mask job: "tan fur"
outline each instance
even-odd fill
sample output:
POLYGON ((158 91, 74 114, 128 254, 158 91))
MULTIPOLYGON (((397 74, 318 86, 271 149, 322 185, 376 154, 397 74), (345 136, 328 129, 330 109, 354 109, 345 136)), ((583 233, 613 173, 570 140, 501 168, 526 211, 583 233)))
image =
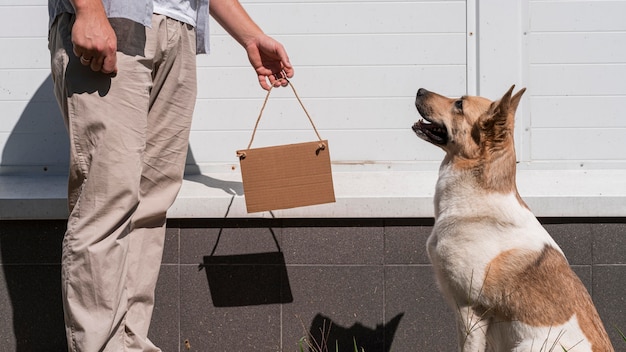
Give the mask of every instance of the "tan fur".
POLYGON ((600 322, 600 318, 587 291, 582 283, 572 270, 561 253, 554 248, 546 246, 541 253, 515 249, 504 252, 491 261, 484 283, 483 295, 493 313, 502 321, 520 321, 532 326, 553 326, 565 324, 575 313, 583 332, 593 347, 593 351, 603 352, 612 350, 609 339, 600 322))
POLYGON ((516 158, 513 142, 514 121, 513 117, 525 88, 511 98, 512 87, 502 101, 492 102, 485 98, 474 96, 465 96, 460 98, 463 102, 463 110, 459 111, 453 104, 459 99, 451 99, 431 92, 423 104, 428 106, 429 111, 438 112, 432 116, 434 122, 442 123, 449 127, 449 131, 452 138, 449 145, 441 146, 453 159, 453 165, 457 168, 466 170, 477 176, 476 180, 479 186, 487 190, 503 193, 516 192, 518 201, 525 207, 529 208, 519 195, 516 186, 515 172, 516 158))
POLYGON ((441 289, 459 315, 460 348, 464 351, 508 351, 535 350, 543 344, 561 345, 573 351, 614 351, 591 299, 584 286, 571 269, 559 247, 536 219, 519 194, 516 184, 516 157, 514 145, 514 127, 515 113, 525 89, 514 94, 512 86, 499 100, 493 102, 485 98, 465 96, 454 100, 420 88, 416 98, 416 107, 424 119, 415 123, 413 129, 419 137, 443 149, 447 153, 441 165, 435 193, 435 225, 428 241, 428 251, 441 289), (558 336, 550 335, 552 327, 559 330, 558 336))

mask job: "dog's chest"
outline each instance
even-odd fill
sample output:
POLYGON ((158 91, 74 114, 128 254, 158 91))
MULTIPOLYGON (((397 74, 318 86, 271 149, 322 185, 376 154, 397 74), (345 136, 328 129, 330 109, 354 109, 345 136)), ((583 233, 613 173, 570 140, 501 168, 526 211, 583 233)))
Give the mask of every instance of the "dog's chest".
POLYGON ((466 295, 469 291, 480 290, 490 263, 500 254, 512 249, 540 251, 548 244, 558 247, 529 210, 521 206, 515 194, 482 194, 477 190, 469 188, 460 188, 451 193, 449 189, 442 192, 438 190, 436 197, 437 215, 433 231, 428 241, 428 252, 440 282, 445 283, 453 290, 466 295))

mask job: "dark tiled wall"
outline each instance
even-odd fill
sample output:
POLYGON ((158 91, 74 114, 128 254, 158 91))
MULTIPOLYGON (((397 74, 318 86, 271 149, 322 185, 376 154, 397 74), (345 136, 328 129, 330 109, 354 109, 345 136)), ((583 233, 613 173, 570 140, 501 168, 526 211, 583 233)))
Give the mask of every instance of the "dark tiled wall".
MULTIPOLYGON (((456 342, 452 312, 444 303, 437 290, 424 246, 432 225, 432 219, 346 219, 224 220, 209 219, 205 220, 169 220, 166 245, 157 292, 157 301, 150 336, 165 352, 186 351, 298 351, 298 340, 310 334, 319 338, 322 330, 328 332, 331 341, 339 340, 340 351, 352 351, 352 338, 368 352, 398 351, 454 351, 456 342), (224 266, 204 265, 220 260, 244 264, 226 267, 228 272, 221 272, 224 266), (235 287, 234 291, 220 294, 217 289, 235 287), (283 253, 277 255, 277 243, 283 253), (251 270, 239 272, 232 268, 251 270)), ((0 221, 0 328, 0 351, 63 351, 65 342, 59 284, 60 244, 64 229, 64 221, 0 221)), ((562 247, 575 270, 589 289, 617 350, 626 350, 626 342, 620 339, 616 328, 626 331, 626 218, 613 219, 541 219, 548 230, 562 247)))

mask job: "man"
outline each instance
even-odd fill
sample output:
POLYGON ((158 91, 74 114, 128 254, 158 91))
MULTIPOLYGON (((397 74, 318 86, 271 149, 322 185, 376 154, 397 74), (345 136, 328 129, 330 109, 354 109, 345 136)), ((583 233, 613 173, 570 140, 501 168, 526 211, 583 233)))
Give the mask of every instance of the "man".
POLYGON ((62 275, 65 321, 69 351, 160 351, 147 337, 154 301, 154 293, 162 255, 167 210, 173 202, 182 182, 196 92, 196 54, 207 51, 208 12, 243 46, 263 88, 287 85, 286 78, 293 77, 293 69, 282 45, 262 32, 236 0, 201 0, 49 0, 50 23, 49 44, 55 92, 70 136, 70 167, 68 187, 69 219, 63 242, 62 275))

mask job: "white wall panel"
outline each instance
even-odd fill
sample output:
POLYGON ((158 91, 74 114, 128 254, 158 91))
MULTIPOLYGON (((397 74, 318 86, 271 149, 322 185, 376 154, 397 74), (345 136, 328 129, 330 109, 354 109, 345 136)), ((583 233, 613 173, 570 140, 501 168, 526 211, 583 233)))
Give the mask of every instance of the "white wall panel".
POLYGON ((43 134, 52 132, 57 133, 66 131, 61 115, 57 111, 56 102, 46 101, 32 101, 6 101, 1 103, 2 109, 0 113, 0 132, 7 133, 14 131, 21 133, 43 134), (23 116, 32 116, 32 118, 20 118, 23 116))
MULTIPOLYGON (((378 163, 382 160, 386 160, 390 162, 408 162, 425 161, 430 162, 435 169, 443 156, 441 150, 426 143, 417 137, 409 127, 401 131, 390 130, 358 131, 339 131, 335 130, 321 131, 323 139, 328 139, 331 152, 331 157, 335 163, 350 162, 355 162, 359 164, 378 163)), ((221 163, 229 163, 238 164, 236 150, 246 149, 250 140, 250 133, 246 131, 229 131, 225 132, 205 131, 193 131, 190 139, 193 145, 192 151, 194 161, 201 165, 200 160, 215 160, 221 163)), ((316 141, 316 136, 312 130, 295 130, 289 132, 287 139, 282 131, 260 131, 255 137, 252 147, 261 147, 275 145, 277 140, 281 140, 284 144, 303 142, 316 141)))
MULTIPOLYGON (((285 0, 245 1, 244 5, 265 31, 284 43, 296 68, 293 82, 323 137, 330 140, 335 163, 365 163, 413 165, 417 169, 435 169, 442 152, 416 138, 409 128, 418 117, 413 105, 416 90, 421 86, 453 97, 465 94, 469 84, 481 94, 496 99, 512 84, 529 87, 518 115, 516 135, 520 160, 527 169, 540 163, 556 169, 572 167, 579 160, 594 161, 610 168, 622 167, 625 163, 626 119, 623 109, 626 103, 626 0, 516 0, 512 2, 496 0, 465 1, 285 0), (476 33, 465 33, 470 26, 476 33)), ((47 44, 47 3, 42 0, 0 0, 0 111, 0 145, 3 149, 2 166, 66 163, 64 127, 51 90, 47 44)), ((259 87, 242 48, 212 20, 211 54, 198 56, 199 91, 191 138, 192 162, 205 165, 236 162, 234 151, 246 146, 265 94, 259 87)), ((260 126, 258 144, 280 144, 314 137, 304 114, 289 89, 278 89, 273 93, 260 126)))
POLYGON ((526 126, 532 136, 528 142, 531 152, 530 162, 551 161, 555 169, 576 161, 582 168, 592 160, 605 166, 623 167, 626 156, 626 116, 622 108, 626 103, 626 28, 626 1, 529 1, 528 75, 529 83, 530 124, 526 126))
MULTIPOLYGON (((6 5, 0 5, 0 38, 17 38, 38 37, 47 36, 48 24, 48 14, 47 3, 39 0, 37 5, 25 5, 15 3, 6 5)), ((18 52, 13 54, 19 55, 18 52)), ((32 4, 32 1, 27 2, 32 4)))
MULTIPOLYGON (((373 65, 382 66, 405 65, 437 65, 446 64, 465 65, 465 35, 453 33, 449 34, 433 34, 409 33, 407 34, 382 34, 368 35, 358 34, 325 36, 321 35, 292 36, 288 35, 279 35, 275 36, 288 50, 291 61, 296 67, 311 66, 322 68, 326 66, 362 66, 373 65)), ((197 61, 199 67, 228 67, 239 66, 249 68, 249 63, 242 47, 230 37, 222 36, 211 39, 212 49, 211 54, 198 56, 197 61)))
POLYGON ((542 33, 532 34, 530 38, 530 46, 533 50, 529 53, 531 62, 537 64, 551 64, 555 63, 564 64, 575 64, 586 63, 603 64, 622 63, 626 62, 626 32, 560 32, 556 33, 542 33))
POLYGON ((2 157, 3 166, 10 166, 23 165, 28 167, 37 166, 42 168, 48 166, 67 165, 68 155, 68 150, 67 133, 50 131, 46 133, 32 133, 28 132, 24 133, 13 131, 10 133, 0 133, 0 142, 3 146, 2 157))
POLYGON ((0 33, 0 47, 4 54, 0 55, 0 69, 4 70, 11 69, 44 69, 49 70, 50 66, 50 60, 47 37, 19 38, 2 38, 0 33))
POLYGON ((50 76, 49 69, 0 69, 0 101, 28 101, 32 99, 50 101, 55 101, 53 92, 49 90, 42 92, 36 96, 38 89, 46 79, 50 76))
POLYGON ((626 21, 623 20, 626 13, 626 2, 618 0, 611 0, 607 1, 597 0, 589 0, 585 1, 575 0, 534 1, 530 0, 530 14, 529 21, 532 32, 564 32, 571 31, 575 32, 588 31, 621 31, 626 30, 626 21))
MULTIPOLYGON (((324 98, 310 98, 302 96, 302 99, 306 109, 312 117, 317 128, 321 130, 331 129, 359 130, 380 128, 395 129, 404 129, 410 127, 416 120, 418 116, 412 100, 406 97, 373 99, 363 98, 342 99, 324 98)), ((251 130, 259 114, 263 99, 254 99, 238 100, 238 104, 234 108, 231 100, 223 100, 206 99, 197 101, 196 112, 192 127, 196 131, 251 130)), ((305 113, 295 99, 289 98, 271 98, 264 111, 259 129, 280 130, 305 129, 310 125, 305 113)))
POLYGON ((569 96, 573 95, 582 96, 615 95, 619 95, 623 96, 626 92, 626 62, 618 64, 576 64, 546 65, 533 65, 530 69, 530 84, 532 95, 569 96))
POLYGON ((616 161, 626 159, 626 128, 606 128, 588 127, 586 128, 559 128, 541 129, 533 130, 532 146, 533 158, 539 160, 570 161, 574 160, 583 162, 592 160, 609 161, 613 160, 616 161))
POLYGON ((626 119, 624 111, 624 96, 537 96, 532 98, 531 104, 532 128, 557 128, 561 127, 578 128, 591 128, 600 127, 607 128, 626 127, 626 119))
POLYGON ((0 6, 4 7, 20 5, 21 6, 40 6, 45 5, 45 2, 40 0, 0 0, 0 6))
MULTIPOLYGON (((320 3, 300 1, 285 2, 278 5, 273 2, 243 2, 245 8, 266 33, 273 35, 287 33, 294 35, 317 34, 323 34, 334 35, 338 34, 423 33, 436 33, 465 32, 465 1, 381 1, 377 2, 343 1, 331 1, 320 3)), ((215 33, 224 33, 222 29, 213 26, 215 33)))
MULTIPOLYGON (((322 97, 347 98, 368 97, 373 98, 402 96, 412 99, 419 87, 430 87, 445 94, 462 95, 465 91, 465 66, 419 66, 395 66, 383 67, 379 66, 363 67, 326 67, 322 69, 314 67, 299 67, 293 81, 298 91, 302 97, 322 97)), ((198 98, 202 99, 217 98, 260 98, 265 96, 265 92, 258 87, 257 76, 251 68, 199 68, 198 73, 199 87, 198 98)), ((288 95, 290 91, 278 93, 288 95)))

